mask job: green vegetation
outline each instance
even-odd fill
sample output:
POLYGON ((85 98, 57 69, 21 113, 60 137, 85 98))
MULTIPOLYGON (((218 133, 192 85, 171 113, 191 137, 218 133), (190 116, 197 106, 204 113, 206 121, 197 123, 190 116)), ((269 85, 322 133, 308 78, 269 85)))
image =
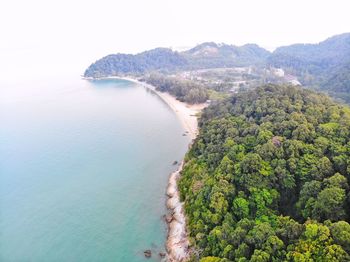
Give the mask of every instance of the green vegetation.
POLYGON ((180 101, 185 102, 190 104, 201 103, 206 102, 209 96, 208 90, 204 86, 189 80, 182 80, 172 77, 167 77, 163 75, 159 74, 152 74, 148 77, 145 77, 140 80, 144 81, 156 87, 157 90, 163 92, 167 92, 172 95, 176 97, 180 101))
POLYGON ((193 260, 212 261, 350 261, 350 195, 349 191, 350 169, 350 108, 333 103, 327 96, 295 87, 268 85, 249 91, 239 93, 230 98, 212 105, 203 112, 200 123, 201 129, 199 135, 186 157, 186 161, 179 184, 181 197, 185 204, 190 240, 195 250, 193 260))
POLYGON ((175 76, 169 76, 162 74, 154 73, 147 76, 144 76, 138 80, 148 83, 152 85, 159 91, 163 92, 167 92, 172 95, 176 97, 179 101, 184 102, 190 104, 205 103, 208 99, 217 101, 222 100, 230 96, 230 92, 226 90, 216 91, 216 85, 202 83, 198 81, 195 81, 175 76))

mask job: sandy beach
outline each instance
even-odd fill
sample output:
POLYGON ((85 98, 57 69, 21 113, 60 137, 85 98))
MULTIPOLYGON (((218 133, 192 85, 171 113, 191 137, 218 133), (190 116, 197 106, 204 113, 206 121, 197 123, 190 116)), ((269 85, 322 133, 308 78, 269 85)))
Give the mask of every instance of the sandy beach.
POLYGON ((172 109, 176 114, 182 125, 192 140, 195 139, 198 133, 198 124, 197 115, 208 105, 205 103, 192 105, 179 101, 173 96, 168 93, 157 91, 155 87, 149 84, 131 78, 125 77, 121 77, 118 79, 123 79, 134 82, 147 88, 153 91, 167 103, 172 109))

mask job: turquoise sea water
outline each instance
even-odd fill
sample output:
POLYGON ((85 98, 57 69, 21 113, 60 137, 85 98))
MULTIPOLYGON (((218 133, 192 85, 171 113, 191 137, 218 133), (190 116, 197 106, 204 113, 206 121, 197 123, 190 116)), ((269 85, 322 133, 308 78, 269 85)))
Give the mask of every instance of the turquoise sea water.
POLYGON ((145 261, 143 254, 144 249, 152 249, 154 254, 151 261, 160 261, 157 253, 165 250, 166 226, 162 220, 162 216, 165 212, 165 192, 169 173, 176 169, 172 164, 174 160, 180 160, 187 150, 188 138, 182 136, 183 130, 175 114, 159 97, 142 87, 127 81, 117 80, 88 81, 73 77, 48 81, 34 81, 23 84, 12 85, 1 85, 0 116, 0 261, 145 261))

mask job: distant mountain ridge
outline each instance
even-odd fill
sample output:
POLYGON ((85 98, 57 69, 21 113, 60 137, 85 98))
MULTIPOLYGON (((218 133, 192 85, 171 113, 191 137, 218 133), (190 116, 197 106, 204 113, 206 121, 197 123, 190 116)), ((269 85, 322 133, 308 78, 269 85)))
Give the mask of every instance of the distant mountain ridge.
POLYGON ((102 58, 91 64, 84 74, 85 77, 101 77, 132 73, 140 74, 153 71, 168 71, 180 70, 201 69, 219 67, 226 67, 243 66, 264 64, 270 52, 254 44, 249 44, 242 46, 236 46, 209 42, 198 45, 190 50, 181 52, 177 52, 167 48, 157 48, 134 55, 128 54, 113 54, 102 58))
POLYGON ((166 48, 157 48, 134 55, 128 54, 115 54, 109 55, 98 60, 87 68, 84 74, 85 77, 97 77, 116 76, 126 74, 142 74, 157 71, 167 73, 179 70, 191 70, 212 68, 254 66, 283 68, 288 74, 296 75, 301 83, 305 86, 320 90, 326 92, 335 97, 350 103, 350 33, 343 33, 329 38, 317 44, 295 44, 278 48, 272 53, 262 48, 255 44, 247 44, 242 46, 238 46, 225 44, 219 44, 212 42, 205 42, 185 51, 179 52, 166 48))
POLYGON ((251 65, 261 65, 265 64, 266 60, 269 56, 270 52, 262 48, 255 44, 247 44, 242 46, 238 46, 223 44, 217 44, 213 42, 206 42, 208 43, 203 43, 187 51, 183 52, 183 54, 187 59, 191 68, 198 69, 206 68, 225 67, 250 66, 251 65))
POLYGON ((331 37, 317 44, 296 44, 277 48, 268 59, 267 64, 276 67, 280 67, 293 74, 297 75, 303 85, 314 87, 317 89, 327 92, 333 96, 340 98, 350 103, 350 33, 345 33, 331 37))
POLYGON ((345 33, 343 34, 334 36, 327 39, 317 44, 295 44, 287 46, 280 47, 275 50, 269 59, 271 63, 286 62, 275 59, 282 55, 293 57, 302 61, 310 63, 323 68, 334 65, 344 62, 344 59, 350 58, 350 33, 345 33))

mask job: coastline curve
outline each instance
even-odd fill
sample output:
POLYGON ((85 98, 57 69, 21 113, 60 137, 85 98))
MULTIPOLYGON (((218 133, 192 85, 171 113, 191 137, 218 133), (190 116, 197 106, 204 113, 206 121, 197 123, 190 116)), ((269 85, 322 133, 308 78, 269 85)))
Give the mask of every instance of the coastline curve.
MULTIPOLYGON (((180 200, 180 195, 177 184, 179 178, 185 161, 183 159, 177 170, 170 175, 166 192, 168 198, 166 204, 169 211, 169 214, 165 216, 168 227, 168 232, 166 244, 167 256, 167 261, 172 262, 177 262, 188 261, 190 254, 190 245, 187 233, 186 222, 186 217, 184 211, 183 204, 180 200)), ((152 85, 148 84, 129 77, 104 77, 102 78, 92 78, 95 79, 120 79, 130 81, 150 90, 159 96, 176 114, 187 134, 191 139, 189 143, 189 147, 192 145, 193 141, 198 135, 198 115, 208 104, 204 103, 202 104, 190 105, 179 101, 172 95, 155 90, 157 89, 152 85)))

